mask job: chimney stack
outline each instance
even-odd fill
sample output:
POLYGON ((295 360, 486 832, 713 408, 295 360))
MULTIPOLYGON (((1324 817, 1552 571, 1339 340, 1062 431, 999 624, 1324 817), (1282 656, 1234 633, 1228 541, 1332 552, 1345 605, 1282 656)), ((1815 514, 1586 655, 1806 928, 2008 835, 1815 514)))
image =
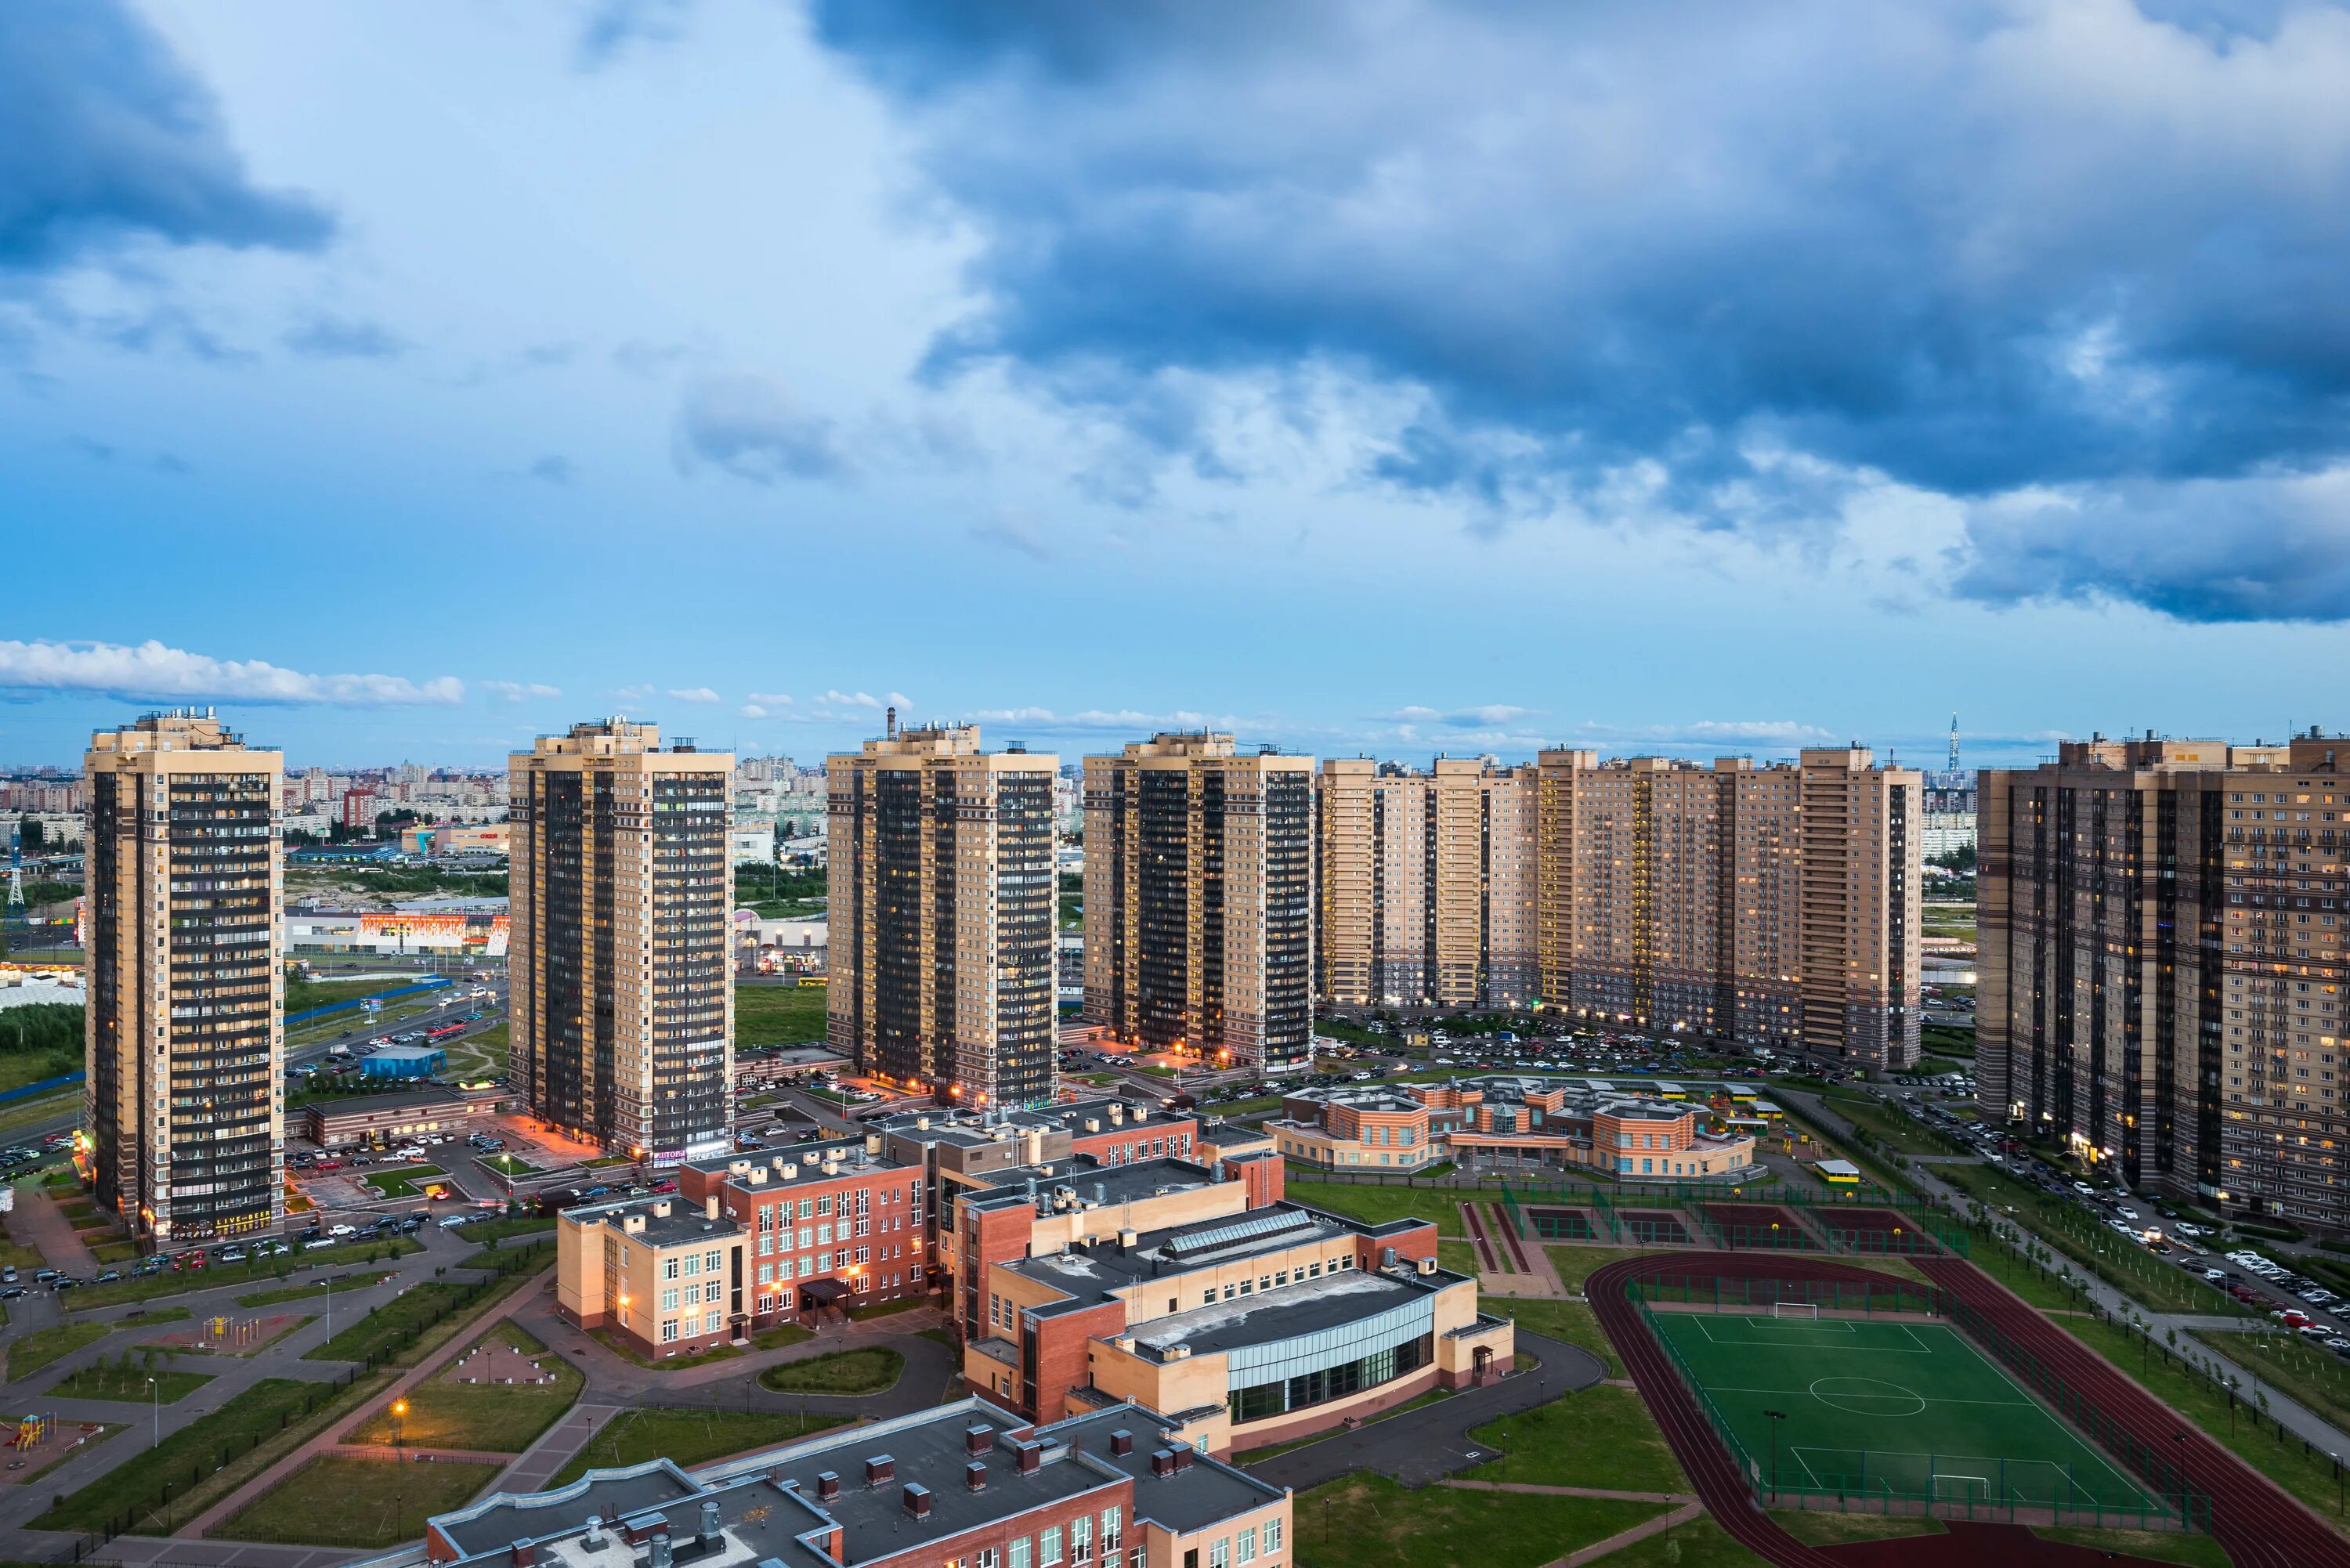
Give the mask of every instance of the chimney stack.
POLYGON ((983 1461, 972 1459, 966 1466, 966 1483, 969 1490, 975 1492, 984 1490, 987 1480, 987 1468, 983 1461))
POLYGON ((904 1506, 909 1515, 918 1521, 929 1519, 932 1495, 928 1488, 920 1483, 907 1483, 903 1492, 904 1506))
POLYGON ((816 1478, 817 1489, 817 1498, 820 1502, 837 1501, 840 1494, 840 1479, 837 1472, 827 1470, 818 1474, 816 1478))
POLYGON ((893 741, 897 738, 898 729, 896 709, 892 704, 886 710, 886 735, 888 739, 893 741))

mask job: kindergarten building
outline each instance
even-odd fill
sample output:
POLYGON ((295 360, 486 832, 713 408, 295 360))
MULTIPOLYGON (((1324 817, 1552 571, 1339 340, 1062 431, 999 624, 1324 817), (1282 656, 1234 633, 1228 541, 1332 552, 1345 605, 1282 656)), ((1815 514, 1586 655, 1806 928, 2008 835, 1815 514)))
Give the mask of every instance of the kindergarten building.
POLYGON ((1736 1179, 1755 1169, 1754 1137, 1742 1120, 1690 1099, 1678 1085, 1652 1084, 1647 1093, 1627 1092, 1606 1081, 1488 1075, 1445 1083, 1299 1089, 1284 1096, 1281 1115, 1267 1129, 1281 1155, 1317 1167, 1410 1170, 1448 1158, 1465 1166, 1503 1162, 1584 1170, 1648 1180, 1736 1179))

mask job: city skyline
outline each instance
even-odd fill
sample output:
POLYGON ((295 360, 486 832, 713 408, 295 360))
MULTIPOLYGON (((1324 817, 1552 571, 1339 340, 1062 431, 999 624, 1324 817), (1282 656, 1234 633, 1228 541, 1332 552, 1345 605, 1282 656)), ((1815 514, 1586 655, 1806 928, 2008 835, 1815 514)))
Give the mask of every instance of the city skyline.
POLYGON ((0 763, 66 764, 124 708, 203 703, 297 758, 486 764, 582 715, 625 712, 740 752, 818 756, 879 732, 882 704, 1061 752, 1201 723, 1318 755, 1531 754, 1544 745, 1772 756, 1852 740, 1923 764, 1956 707, 1978 761, 2022 763, 2095 729, 2276 736, 2325 719, 2350 580, 2341 514, 2343 336, 2301 280, 2338 271, 2336 119, 2300 95, 2350 48, 2323 6, 2178 8, 2069 0, 2032 12, 1816 6, 1744 16, 1687 59, 1688 29, 1637 17, 1460 12, 1432 1, 1189 27, 1168 7, 1097 32, 1071 17, 951 29, 923 5, 690 0, 452 14, 429 40, 382 16, 296 5, 96 0, 0 11, 0 99, 26 106, 25 202, 0 208, 0 510, 20 591, 0 632, 0 763), (873 597, 962 607, 875 637, 873 597), (1250 104, 1263 134, 1240 146, 1201 105, 1250 104), (998 604, 985 659, 966 653, 971 613, 998 604), (673 607, 652 636, 613 634, 647 603, 673 607), (2179 153, 2154 178, 2139 156, 2149 137, 2179 153))

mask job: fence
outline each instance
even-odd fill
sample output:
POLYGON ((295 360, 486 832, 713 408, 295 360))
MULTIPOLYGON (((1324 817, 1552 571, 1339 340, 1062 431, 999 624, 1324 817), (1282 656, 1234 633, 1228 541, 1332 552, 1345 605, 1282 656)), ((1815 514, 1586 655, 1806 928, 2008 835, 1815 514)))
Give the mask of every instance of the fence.
POLYGON ((1647 1243, 1677 1241, 1656 1223, 1625 1216, 1619 1206, 1670 1211, 1694 1238, 1718 1247, 1744 1251, 1827 1251, 1872 1256, 1970 1255, 1968 1233, 1923 1199, 1894 1194, 1821 1194, 1773 1181, 1723 1191, 1645 1184, 1610 1189, 1595 1185, 1515 1183, 1503 1181, 1502 1206, 1520 1240, 1595 1240, 1647 1243), (1721 1202, 1782 1207, 1797 1211, 1794 1227, 1718 1222, 1703 1206, 1721 1202), (1836 1225, 1829 1210, 1882 1210, 1900 1218, 1897 1227, 1857 1229, 1836 1225), (1528 1211, 1551 1205, 1588 1210, 1593 1217, 1587 1235, 1551 1216, 1528 1211))
POLYGON ((2014 1521, 2020 1511, 2052 1522, 2159 1531, 2210 1529, 2210 1499, 2188 1488, 2183 1471, 2004 1335, 1981 1312, 1935 1288, 1896 1283, 1685 1276, 1627 1281, 1627 1298, 1761 1505, 2014 1521), (1850 1310, 1856 1294, 1862 1311, 1923 1311, 1946 1317, 2005 1361, 2080 1432, 2150 1484, 2135 1507, 2112 1504, 2093 1494, 2084 1502, 2068 1466, 1987 1456, 1840 1449, 1819 1457, 1833 1471, 1825 1478, 1809 1459, 1810 1483, 1783 1479, 1773 1452, 1767 1466, 1752 1450, 1655 1319, 1650 1301, 1735 1309, 1807 1302, 1826 1310, 1850 1310))

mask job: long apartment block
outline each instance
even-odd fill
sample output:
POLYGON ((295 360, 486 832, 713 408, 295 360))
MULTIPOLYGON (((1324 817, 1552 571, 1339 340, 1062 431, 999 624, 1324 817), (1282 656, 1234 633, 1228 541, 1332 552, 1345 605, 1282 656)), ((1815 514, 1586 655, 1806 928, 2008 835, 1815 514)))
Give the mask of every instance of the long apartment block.
POLYGON ((1426 772, 1361 759, 1325 759, 1316 774, 1316 989, 1323 1004, 1342 1009, 1454 1009, 1528 1007, 1538 995, 1534 831, 1538 774, 1534 767, 1501 767, 1482 759, 1438 758, 1426 772))
POLYGON ((510 1080, 525 1106, 574 1137, 651 1163, 668 1165, 731 1149, 728 1113, 732 1053, 731 866, 727 846, 733 757, 680 742, 664 749, 658 726, 617 718, 577 725, 510 758, 510 1080))
POLYGON ((2032 770, 1984 770, 1980 776, 1978 1096, 1985 1116, 2022 1121, 2094 1161, 2110 1161, 2131 1184, 2160 1188, 2223 1210, 2341 1231, 2350 1221, 2350 1021, 2345 1017, 2350 911, 2344 878, 2350 837, 2350 739, 2314 732, 2284 742, 2243 744, 2155 737, 2063 743, 2054 760, 2032 770))
POLYGON ((272 1228, 282 1219, 284 1156, 280 876, 275 814, 283 763, 280 753, 249 750, 206 710, 149 715, 120 730, 94 734, 83 765, 88 801, 88 1003, 86 1010, 85 1125, 91 1138, 89 1167, 99 1201, 125 1217, 140 1237, 158 1244, 239 1235, 272 1228))
POLYGON ((1028 1105, 1048 1101, 1055 1089, 1055 906, 1052 808, 1057 758, 1014 748, 988 753, 976 724, 897 729, 893 714, 888 734, 828 760, 828 1042, 861 1069, 900 1085, 924 1085, 973 1106, 1028 1105))
POLYGON ((1272 1073, 1302 1071, 1310 1064, 1314 996, 1313 760, 1268 751, 1243 753, 1228 733, 1170 732, 1085 762, 1085 1020, 1124 1042, 1272 1073))
POLYGON ((1595 752, 1561 749, 1540 753, 1534 827, 1537 981, 1544 1006, 1596 1022, 1716 1035, 1884 1071, 1916 1061, 1920 1021, 1920 774, 1876 763, 1866 748, 1805 749, 1796 763, 1762 765, 1725 756, 1709 767, 1649 756, 1601 762, 1595 752))

